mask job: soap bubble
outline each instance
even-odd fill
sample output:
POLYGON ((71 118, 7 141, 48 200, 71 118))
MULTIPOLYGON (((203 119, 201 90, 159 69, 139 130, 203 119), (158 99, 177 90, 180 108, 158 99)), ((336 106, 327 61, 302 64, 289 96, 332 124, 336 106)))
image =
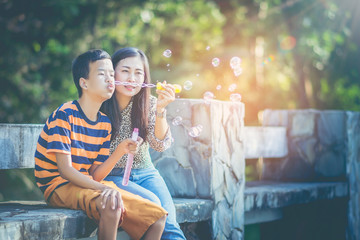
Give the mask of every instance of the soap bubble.
POLYGON ((292 50, 296 45, 296 41, 297 41, 295 37, 291 36, 287 36, 283 38, 280 43, 280 47, 284 50, 292 50))
POLYGON ((228 89, 231 93, 232 92, 236 90, 237 86, 236 84, 231 84, 228 89))
POLYGON ((241 75, 243 70, 242 69, 241 67, 237 67, 239 68, 235 68, 234 71, 234 75, 237 77, 241 75))
POLYGON ((232 93, 230 96, 230 100, 233 102, 240 102, 241 100, 241 95, 238 93, 232 93))
POLYGON ((210 46, 207 46, 206 49, 208 52, 210 50, 210 46))
POLYGON ((172 54, 172 51, 170 49, 166 49, 163 53, 163 57, 164 56, 168 58, 170 58, 172 54))
POLYGON ((197 73, 196 76, 197 77, 199 77, 201 75, 197 73))
POLYGON ((217 85, 216 88, 216 90, 221 90, 222 86, 221 85, 217 85))
POLYGON ((236 68, 240 67, 241 61, 242 60, 238 57, 232 57, 230 61, 230 65, 232 69, 236 69, 236 68))
POLYGON ((214 94, 212 92, 208 91, 204 93, 203 98, 204 99, 206 104, 207 104, 211 103, 209 101, 213 99, 214 99, 214 94))
POLYGON ((191 127, 188 133, 189 135, 189 136, 193 137, 197 137, 200 136, 201 131, 202 133, 203 127, 202 125, 196 125, 198 126, 191 127))
POLYGON ((190 81, 188 80, 184 82, 184 86, 183 86, 185 90, 191 90, 193 85, 194 84, 190 81))
POLYGON ((218 67, 220 63, 220 59, 218 58, 213 58, 212 60, 212 64, 214 67, 218 67))
POLYGON ((182 117, 181 116, 177 116, 172 120, 172 124, 175 126, 177 126, 181 124, 182 122, 182 117))
POLYGON ((169 63, 165 66, 169 67, 171 65, 169 63))

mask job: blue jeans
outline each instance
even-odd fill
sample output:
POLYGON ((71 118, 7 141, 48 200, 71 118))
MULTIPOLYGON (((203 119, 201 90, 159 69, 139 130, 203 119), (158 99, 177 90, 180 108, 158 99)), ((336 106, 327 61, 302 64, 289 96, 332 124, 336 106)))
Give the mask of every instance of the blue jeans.
POLYGON ((122 183, 124 171, 124 168, 117 169, 113 169, 112 172, 103 180, 112 181, 120 188, 142 197, 160 205, 168 212, 164 231, 162 235, 161 239, 167 239, 171 240, 186 239, 178 224, 176 220, 176 213, 174 204, 171 196, 166 184, 156 168, 153 167, 145 169, 132 169, 130 176, 128 185, 123 187, 122 183))

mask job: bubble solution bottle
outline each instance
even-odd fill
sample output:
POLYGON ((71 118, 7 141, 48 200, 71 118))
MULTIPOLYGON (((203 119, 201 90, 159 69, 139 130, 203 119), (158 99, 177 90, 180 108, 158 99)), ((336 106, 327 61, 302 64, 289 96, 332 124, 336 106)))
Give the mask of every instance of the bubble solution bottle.
MULTIPOLYGON (((123 186, 127 186, 128 184, 129 179, 133 162, 133 159, 134 155, 130 153, 128 153, 127 161, 124 173, 122 184, 123 186)), ((139 132, 138 128, 134 128, 131 139, 134 141, 136 141, 138 137, 139 132)))

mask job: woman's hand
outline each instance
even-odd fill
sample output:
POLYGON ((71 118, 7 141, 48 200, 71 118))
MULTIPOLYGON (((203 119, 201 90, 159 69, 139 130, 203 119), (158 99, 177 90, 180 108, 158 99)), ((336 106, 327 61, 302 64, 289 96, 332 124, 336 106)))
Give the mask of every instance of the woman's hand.
POLYGON ((167 105, 175 100, 175 89, 173 85, 165 83, 167 82, 165 80, 161 85, 163 89, 157 89, 156 92, 158 94, 157 101, 157 107, 156 107, 158 112, 162 113, 167 105))

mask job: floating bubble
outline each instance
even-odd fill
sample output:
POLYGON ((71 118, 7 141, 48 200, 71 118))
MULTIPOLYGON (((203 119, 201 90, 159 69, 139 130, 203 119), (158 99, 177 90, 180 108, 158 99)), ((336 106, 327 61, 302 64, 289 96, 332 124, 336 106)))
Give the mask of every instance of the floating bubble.
POLYGON ((175 126, 177 126, 181 124, 183 119, 182 118, 181 116, 177 116, 172 120, 172 124, 175 126))
POLYGON ((236 68, 240 67, 241 63, 241 59, 239 57, 235 56, 236 57, 232 57, 230 61, 230 65, 232 69, 236 69, 236 68))
POLYGON ((201 136, 200 135, 203 129, 203 126, 201 125, 196 125, 198 126, 191 127, 188 133, 190 135, 188 136, 195 137, 201 136))
POLYGON ((239 68, 235 68, 234 71, 234 75, 237 77, 241 75, 243 71, 241 67, 237 67, 239 68))
POLYGON ((165 65, 168 67, 171 65, 169 64, 165 65))
POLYGON ((236 84, 231 84, 228 89, 231 93, 232 92, 236 90, 237 86, 236 84))
POLYGON ((170 58, 172 54, 172 51, 170 49, 166 49, 163 53, 163 57, 164 56, 168 58, 170 58))
POLYGON ((230 100, 233 102, 240 102, 241 100, 241 95, 238 93, 232 93, 230 96, 230 100))
POLYGON ((216 88, 216 90, 221 90, 222 86, 221 85, 217 85, 216 88))
POLYGON ((215 98, 213 97, 215 97, 213 93, 209 91, 208 91, 204 93, 203 98, 204 99, 206 104, 207 104, 211 103, 209 101, 213 99, 215 98))
POLYGON ((197 77, 199 77, 201 75, 197 73, 196 76, 197 77))
POLYGON ((183 86, 185 90, 191 90, 193 85, 194 84, 190 81, 189 80, 185 81, 183 86))
POLYGON ((210 46, 207 46, 206 49, 208 52, 210 50, 210 46))
POLYGON ((213 58, 212 60, 212 64, 214 67, 218 67, 220 63, 220 59, 218 58, 213 58))
POLYGON ((285 37, 281 40, 280 45, 281 49, 286 50, 292 50, 296 45, 296 38, 292 36, 287 36, 285 37))

